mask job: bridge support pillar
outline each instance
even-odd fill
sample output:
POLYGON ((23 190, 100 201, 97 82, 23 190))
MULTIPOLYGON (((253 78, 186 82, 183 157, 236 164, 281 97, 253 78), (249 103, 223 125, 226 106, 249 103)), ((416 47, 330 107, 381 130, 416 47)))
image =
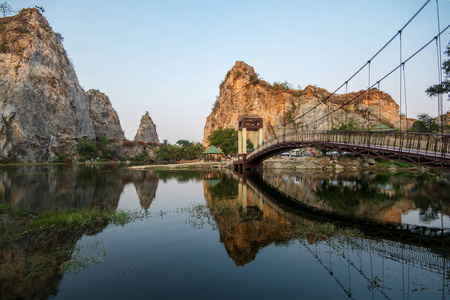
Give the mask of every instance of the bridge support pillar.
MULTIPOLYGON (((247 169, 258 168, 262 167, 262 163, 258 163, 257 165, 252 164, 248 164, 246 159, 247 153, 247 131, 253 131, 254 133, 252 138, 255 148, 263 144, 263 119, 255 117, 243 117, 239 120, 238 127, 238 160, 234 164, 235 170, 242 171, 247 169)), ((255 149, 251 149, 252 152, 255 149)))

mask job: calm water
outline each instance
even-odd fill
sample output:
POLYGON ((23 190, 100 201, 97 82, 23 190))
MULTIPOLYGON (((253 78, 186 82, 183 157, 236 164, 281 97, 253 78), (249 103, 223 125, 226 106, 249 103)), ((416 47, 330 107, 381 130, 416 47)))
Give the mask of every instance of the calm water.
POLYGON ((214 171, 134 171, 118 166, 42 166, 4 167, 0 169, 0 202, 31 209, 112 207, 116 209, 142 210, 149 212, 149 216, 123 226, 107 225, 88 235, 47 237, 42 248, 22 251, 28 244, 7 245, 1 255, 0 299, 150 299, 281 299, 450 299, 449 253, 450 214, 449 179, 415 175, 334 174, 266 171, 262 174, 250 174, 245 177, 214 171), (21 255, 34 255, 42 264, 49 265, 47 275, 23 274, 13 282, 4 276, 21 255), (72 259, 92 259, 91 263, 78 272, 70 272, 60 275, 57 271, 62 262, 54 254, 62 247, 70 248, 72 259), (358 230, 363 236, 323 236, 314 232, 301 236, 297 234, 311 229, 326 230, 330 227, 358 230), (221 214, 221 207, 235 207, 234 215, 221 214))

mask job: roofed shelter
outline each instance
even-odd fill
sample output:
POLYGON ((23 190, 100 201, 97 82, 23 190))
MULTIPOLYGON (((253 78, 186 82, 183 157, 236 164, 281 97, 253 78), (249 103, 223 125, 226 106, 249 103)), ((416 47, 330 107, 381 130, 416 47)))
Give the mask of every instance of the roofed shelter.
POLYGON ((216 161, 223 155, 222 151, 221 151, 213 145, 203 152, 204 156, 205 154, 205 161, 216 161))

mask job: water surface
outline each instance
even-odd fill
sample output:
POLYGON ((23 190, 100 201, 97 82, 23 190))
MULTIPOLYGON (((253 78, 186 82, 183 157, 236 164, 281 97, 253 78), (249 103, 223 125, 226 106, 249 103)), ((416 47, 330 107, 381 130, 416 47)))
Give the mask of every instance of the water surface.
POLYGON ((72 166, 40 166, 6 167, 0 169, 0 203, 8 203, 28 209, 89 209, 100 207, 147 211, 148 215, 124 226, 106 225, 91 234, 40 237, 41 249, 29 249, 25 243, 4 246, 1 257, 0 298, 59 299, 129 299, 133 298, 182 299, 202 298, 209 299, 279 298, 294 299, 446 299, 450 293, 449 281, 448 234, 450 230, 448 180, 426 175, 337 174, 264 171, 244 177, 216 171, 134 171, 115 165, 92 166, 76 165, 72 166), (19 268, 20 255, 36 257, 40 264, 48 265, 48 275, 21 274, 12 279, 7 277, 9 268, 19 268), (61 274, 58 268, 66 259, 90 258, 92 262, 80 270, 61 274), (70 249, 70 253, 62 258, 54 256, 59 248, 70 249))

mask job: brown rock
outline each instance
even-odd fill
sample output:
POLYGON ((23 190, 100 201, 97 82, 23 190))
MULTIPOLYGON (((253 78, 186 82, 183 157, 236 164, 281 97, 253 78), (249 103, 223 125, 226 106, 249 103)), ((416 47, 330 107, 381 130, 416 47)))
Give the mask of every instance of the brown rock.
POLYGON ((319 130, 330 129, 333 125, 353 118, 359 126, 371 127, 380 123, 399 127, 399 107, 389 95, 375 89, 358 97, 363 91, 333 95, 326 103, 318 104, 331 93, 325 90, 311 85, 302 90, 294 90, 283 84, 270 84, 258 78, 256 73, 252 67, 241 61, 237 61, 235 65, 227 74, 220 86, 220 94, 211 113, 206 120, 203 137, 203 145, 208 146, 207 138, 211 132, 219 128, 237 128, 238 121, 242 116, 249 115, 261 116, 264 120, 265 140, 282 136, 285 131, 298 129, 319 130), (332 116, 323 118, 320 122, 312 123, 326 114, 337 109, 332 116), (344 108, 346 110, 338 108, 352 98, 356 100, 344 108), (299 117, 317 105, 316 109, 302 117, 299 117))

